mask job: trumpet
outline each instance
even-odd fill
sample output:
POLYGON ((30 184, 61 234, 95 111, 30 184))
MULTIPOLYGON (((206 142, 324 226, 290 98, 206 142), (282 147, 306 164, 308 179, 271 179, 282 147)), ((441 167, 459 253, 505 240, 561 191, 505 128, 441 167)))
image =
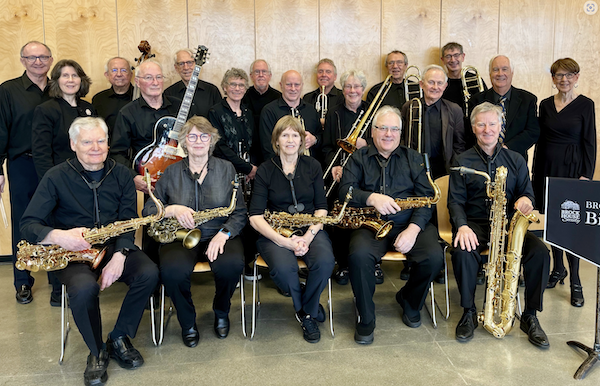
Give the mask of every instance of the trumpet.
MULTIPOLYGON (((331 171, 342 151, 343 150, 350 154, 350 155, 356 151, 356 143, 358 138, 362 138, 366 130, 370 125, 372 120, 392 85, 391 75, 388 75, 375 97, 368 108, 364 115, 360 115, 354 123, 347 137, 346 138, 337 140, 337 143, 340 148, 338 150, 332 161, 324 173, 323 178, 325 179, 331 171)), ((326 197, 328 198, 337 182, 334 178, 333 181, 326 193, 326 197)), ((341 166, 344 167, 349 160, 349 156, 347 156, 341 166)))
POLYGON ((325 92, 325 85, 321 85, 321 91, 317 98, 315 105, 316 112, 320 112, 320 121, 322 126, 324 126, 325 122, 325 117, 328 110, 328 98, 326 93, 325 92))
POLYGON ((465 115, 468 119, 469 116, 468 107, 468 102, 471 96, 472 95, 478 92, 484 91, 483 81, 477 69, 473 66, 465 66, 461 72, 461 78, 463 87, 463 91, 465 104, 465 115))
POLYGON ((423 98, 423 91, 419 84, 421 80, 421 74, 419 69, 417 66, 411 65, 406 69, 405 74, 404 80, 405 96, 405 100, 408 101, 414 98, 423 98), (415 69, 416 73, 409 74, 409 70, 415 69))
MULTIPOLYGON (((305 127, 304 120, 297 109, 293 107, 291 109, 291 114, 292 116, 300 121, 301 125, 305 132, 306 134, 306 129, 305 127)), ((307 148, 305 148, 304 153, 305 156, 310 156, 310 150, 307 148)))
POLYGON ((417 142, 416 149, 420 154, 422 151, 422 101, 418 98, 414 98, 410 100, 409 113, 409 124, 407 137, 407 147, 412 148, 412 135, 415 131, 417 138, 417 142))

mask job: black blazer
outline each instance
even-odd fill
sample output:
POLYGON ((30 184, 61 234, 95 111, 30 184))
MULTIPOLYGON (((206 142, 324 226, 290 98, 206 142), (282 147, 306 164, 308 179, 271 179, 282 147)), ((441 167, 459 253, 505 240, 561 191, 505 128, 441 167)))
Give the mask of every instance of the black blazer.
MULTIPOLYGON (((527 159, 527 150, 533 146, 538 140, 540 133, 540 129, 537 114, 537 97, 529 92, 512 86, 511 97, 509 104, 505 139, 504 143, 508 148, 517 152, 527 159)), ((486 101, 494 104, 494 89, 490 89, 473 95, 469 101, 469 111, 472 112, 474 107, 486 101)), ((470 137, 475 141, 474 135, 470 137)))

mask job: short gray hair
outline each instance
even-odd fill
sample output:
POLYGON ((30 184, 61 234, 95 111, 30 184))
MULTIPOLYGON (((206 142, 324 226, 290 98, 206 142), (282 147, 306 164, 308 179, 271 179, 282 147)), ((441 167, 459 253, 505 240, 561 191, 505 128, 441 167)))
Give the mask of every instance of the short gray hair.
POLYGON ((105 65, 105 72, 108 72, 110 62, 114 60, 119 59, 126 61, 128 70, 131 71, 132 67, 130 62, 126 58, 118 56, 116 56, 109 59, 108 60, 105 65))
POLYGON ((363 89, 366 89, 367 85, 367 81, 364 72, 359 70, 352 69, 345 72, 341 75, 340 82, 341 88, 343 89, 348 78, 353 77, 359 80, 363 89))
POLYGON ((108 141, 108 128, 105 122, 102 118, 98 117, 77 117, 72 123, 68 131, 70 140, 76 143, 80 133, 82 129, 85 130, 92 130, 96 128, 101 128, 104 132, 108 141))
POLYGON ((315 69, 315 71, 317 71, 319 66, 324 63, 331 65, 334 69, 334 72, 336 76, 337 74, 337 68, 333 61, 333 60, 326 58, 322 58, 318 63, 315 69))
POLYGON ((499 106, 486 101, 478 105, 473 109, 471 113, 470 120, 471 126, 475 126, 477 115, 484 113, 491 112, 495 112, 498 116, 499 123, 503 122, 502 121, 502 108, 499 106))
POLYGON ((232 68, 226 71, 221 82, 221 86, 225 93, 226 87, 231 79, 242 79, 247 90, 249 86, 249 80, 248 76, 244 70, 237 68, 232 68))
POLYGON ((177 61, 177 57, 180 52, 187 52, 193 59, 195 56, 195 54, 193 50, 189 48, 183 48, 181 49, 177 50, 173 57, 174 63, 178 62, 177 61))
POLYGON ((444 74, 446 83, 448 81, 448 77, 444 68, 438 65, 433 64, 425 67, 422 73, 422 75, 421 79, 424 79, 426 75, 429 71, 438 70, 444 74))
POLYGON ((374 116, 373 121, 373 125, 375 125, 380 117, 391 114, 395 114, 398 118, 400 126, 400 130, 402 131, 402 123, 401 114, 399 109, 393 106, 387 105, 386 105, 377 110, 377 111, 374 116))
POLYGON ((512 72, 514 72, 514 66, 511 60, 505 55, 495 55, 489 62, 489 73, 493 72, 492 71, 492 64, 495 59, 499 57, 506 57, 508 60, 510 65, 511 71, 512 72))
POLYGON ((142 69, 143 66, 144 68, 147 64, 152 63, 156 64, 160 69, 164 76, 162 65, 157 60, 153 59, 148 59, 143 62, 143 63, 136 67, 135 76, 138 77, 142 69))
POLYGON ((268 71, 271 75, 272 73, 272 71, 270 66, 266 60, 262 59, 257 59, 253 61, 250 66, 250 70, 249 73, 251 73, 254 71, 254 67, 257 62, 263 62, 267 65, 268 71))
POLYGON ((31 44, 38 44, 44 46, 48 51, 50 56, 52 57, 52 53, 50 48, 49 47, 49 46, 42 42, 34 40, 32 40, 23 45, 20 50, 20 54, 21 58, 23 56, 23 52, 26 47, 31 44))

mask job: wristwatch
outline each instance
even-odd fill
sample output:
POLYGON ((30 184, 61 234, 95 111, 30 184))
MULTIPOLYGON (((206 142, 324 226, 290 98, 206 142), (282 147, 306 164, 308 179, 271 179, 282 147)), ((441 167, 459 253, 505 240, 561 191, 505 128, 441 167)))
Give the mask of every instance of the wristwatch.
POLYGON ((130 253, 130 249, 128 248, 122 248, 118 250, 115 252, 119 252, 126 257, 128 257, 129 253, 130 253))
POLYGON ((319 232, 314 230, 315 229, 310 229, 310 231, 314 238, 314 236, 317 236, 315 235, 319 232))
POLYGON ((228 236, 229 239, 231 236, 231 232, 225 227, 223 227, 218 231, 221 232, 228 236))

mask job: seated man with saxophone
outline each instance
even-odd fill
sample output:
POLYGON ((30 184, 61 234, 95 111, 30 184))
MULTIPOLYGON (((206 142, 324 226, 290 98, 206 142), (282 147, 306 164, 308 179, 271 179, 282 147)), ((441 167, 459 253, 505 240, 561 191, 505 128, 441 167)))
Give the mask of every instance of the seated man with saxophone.
MULTIPOLYGON (((518 210, 525 216, 530 215, 533 209, 534 196, 525 159, 517 152, 504 148, 498 140, 501 128, 502 116, 501 107, 485 102, 475 107, 471 115, 471 126, 477 140, 476 145, 455 158, 453 165, 469 168, 478 172, 486 172, 492 181, 497 178, 499 167, 505 167, 508 172, 504 191, 495 196, 486 185, 486 179, 480 175, 451 173, 449 187, 448 206, 453 227, 454 236, 452 262, 464 312, 456 328, 456 339, 460 342, 466 342, 472 339, 474 331, 478 324, 475 302, 476 276, 482 259, 481 252, 487 249, 490 241, 490 253, 494 253, 494 246, 503 245, 503 240, 490 239, 491 230, 506 217, 511 218, 518 210), (505 210, 495 211, 490 225, 490 213, 492 206, 500 200, 506 200, 505 210)), ((525 309, 521 317, 520 329, 528 334, 530 343, 542 348, 549 348, 549 341, 536 316, 536 311, 541 311, 543 294, 549 276, 549 253, 542 241, 530 232, 523 230, 520 238, 516 231, 511 244, 523 244, 522 261, 525 283, 525 309)), ((518 283, 520 265, 516 265, 514 291, 518 283)), ((491 299, 488 295, 486 301, 503 304, 505 299, 491 299)), ((503 251, 499 251, 500 256, 490 256, 489 262, 497 258, 502 262, 503 251)), ((488 273, 488 288, 492 288, 495 284, 490 282, 490 277, 488 273)), ((490 321, 494 317, 485 313, 484 318, 490 321)), ((520 254, 520 248, 515 247, 515 253, 520 254)), ((506 243, 508 251, 514 249, 506 243)), ((514 312, 509 316, 512 322, 514 312)), ((511 328, 511 323, 503 328, 511 328)))
POLYGON ((264 162, 257 171, 249 213, 251 225, 262 235, 257 242, 257 249, 269 267, 271 277, 275 283, 283 292, 291 294, 296 318, 301 323, 304 339, 311 344, 320 341, 320 333, 317 322, 325 322, 325 312, 319 301, 322 292, 327 284, 335 265, 331 241, 326 232, 322 232, 323 226, 327 212, 327 206, 320 162, 304 154, 306 136, 305 131, 298 119, 289 115, 279 119, 274 128, 271 141, 273 150, 277 156, 264 162), (271 213, 270 220, 299 218, 308 219, 308 223, 299 221, 295 227, 304 230, 304 235, 287 237, 275 231, 273 222, 269 223, 266 218, 266 209, 271 213), (305 262, 309 270, 305 290, 301 289, 298 273, 298 257, 305 262))
MULTIPOLYGON (((85 117, 74 120, 69 130, 70 143, 77 156, 50 169, 42 179, 21 221, 21 231, 25 240, 38 244, 55 244, 67 250, 76 252, 88 250, 91 246, 81 234, 89 228, 97 228, 119 220, 129 220, 136 217, 136 190, 129 171, 126 167, 108 158, 108 128, 101 118, 85 117)), ((57 278, 66 286, 74 320, 90 351, 84 376, 84 384, 89 385, 104 384, 108 378, 107 369, 110 355, 123 368, 134 369, 143 365, 144 361, 139 351, 132 346, 129 337, 135 337, 145 307, 152 292, 158 283, 159 273, 155 264, 134 245, 134 232, 125 227, 118 236, 105 244, 107 253, 95 270, 87 264, 75 262, 56 272, 57 278), (103 338, 98 293, 111 286, 117 280, 129 286, 116 323, 105 344, 103 338)))
MULTIPOLYGON (((245 206, 242 193, 238 194, 232 183, 236 177, 236 171, 229 161, 214 157, 212 153, 219 138, 218 132, 205 117, 194 116, 186 122, 179 134, 179 141, 187 157, 167 168, 155 188, 156 197, 165 204, 165 220, 154 224, 150 230, 163 244, 159 251, 161 279, 176 309, 179 322, 181 326, 183 343, 190 348, 198 345, 199 337, 195 309, 191 296, 191 284, 190 277, 198 260, 208 260, 215 277, 215 295, 212 307, 215 313, 214 330, 218 338, 223 339, 228 336, 230 324, 229 318, 230 300, 235 290, 244 266, 244 252, 240 232, 247 222, 245 206), (186 232, 198 228, 201 232, 190 233, 182 242, 169 235, 169 228, 185 228, 186 232)), ((148 201, 143 214, 156 212, 155 203, 148 201)))
POLYGON ((352 232, 349 248, 349 274, 359 316, 354 337, 357 344, 370 344, 374 341, 375 309, 373 298, 375 290, 375 267, 390 249, 403 253, 413 262, 411 275, 405 286, 396 294, 396 299, 404 311, 402 319, 407 326, 415 328, 421 325, 420 314, 431 282, 443 265, 443 250, 438 241, 437 229, 429 222, 433 210, 428 204, 437 202, 432 196, 440 196, 426 172, 421 154, 400 145, 401 118, 399 110, 391 106, 384 106, 374 115, 372 131, 373 144, 355 151, 346 166, 342 177, 339 195, 341 199, 351 186, 355 190, 351 205, 363 208, 368 206, 373 207, 377 213, 394 222, 393 228, 379 241, 371 230, 362 228, 352 232), (402 209, 401 204, 409 197, 418 197, 412 209, 402 209))

